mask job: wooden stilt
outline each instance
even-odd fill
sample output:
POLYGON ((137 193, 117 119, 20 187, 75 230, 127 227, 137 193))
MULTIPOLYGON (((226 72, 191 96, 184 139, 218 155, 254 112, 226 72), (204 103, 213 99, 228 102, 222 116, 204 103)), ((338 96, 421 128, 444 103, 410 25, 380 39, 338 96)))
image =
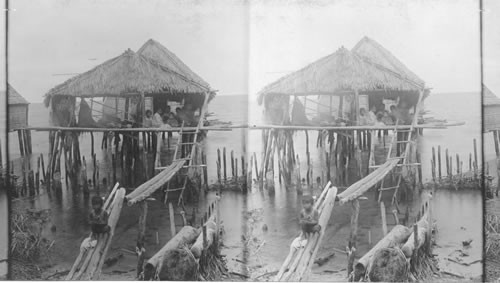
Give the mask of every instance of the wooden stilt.
POLYGON ((145 241, 147 223, 147 219, 148 205, 147 200, 144 200, 140 202, 140 206, 139 225, 138 242, 139 242, 144 245, 145 241))
POLYGON ((474 162, 475 166, 474 171, 476 177, 477 175, 478 165, 478 161, 477 144, 475 137, 473 140, 474 150, 474 162))
POLYGON ((227 178, 226 163, 226 149, 224 146, 223 151, 223 170, 224 182, 227 182, 227 178))
POLYGON ((230 154, 231 164, 231 170, 232 176, 234 179, 235 175, 235 171, 234 152, 232 149, 230 154))
POLYGON ((357 247, 357 237, 358 225, 359 211, 360 207, 358 198, 352 201, 352 205, 351 224, 351 228, 349 244, 350 247, 357 247))
POLYGON ((447 148, 445 152, 446 164, 446 169, 447 177, 451 177, 450 174, 450 168, 449 159, 448 150, 447 148))
POLYGON ((442 177, 441 168, 441 146, 438 146, 438 167, 439 179, 443 178, 442 177))
POLYGON ((204 166, 202 167, 203 173, 203 177, 205 192, 208 192, 209 188, 208 180, 207 163, 207 159, 205 151, 202 151, 202 163, 204 166))
POLYGON ((386 236, 387 234, 387 229, 386 214, 386 210, 385 205, 383 201, 381 201, 380 204, 381 217, 382 221, 382 225, 383 235, 386 236))
POLYGON ((24 156, 23 138, 22 134, 22 130, 17 130, 18 136, 19 145, 20 155, 23 156, 24 156))
POLYGON ((31 132, 30 130, 26 130, 27 141, 28 149, 28 154, 32 154, 32 145, 31 132))

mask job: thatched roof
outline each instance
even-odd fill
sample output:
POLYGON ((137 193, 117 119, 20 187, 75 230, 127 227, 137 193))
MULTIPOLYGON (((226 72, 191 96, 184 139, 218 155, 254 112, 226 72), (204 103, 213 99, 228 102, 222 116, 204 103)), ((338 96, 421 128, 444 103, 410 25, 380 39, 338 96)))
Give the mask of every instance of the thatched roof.
POLYGON ((370 62, 377 65, 381 68, 386 69, 393 72, 406 79, 413 82, 417 85, 421 86, 421 88, 424 88, 425 82, 408 68, 390 52, 377 42, 371 38, 364 36, 355 46, 355 47, 351 50, 370 62))
POLYGON ((489 89, 484 85, 483 86, 483 105, 486 106, 500 106, 500 98, 499 98, 489 89))
POLYGON ((357 90, 361 92, 365 92, 381 90, 398 91, 417 91, 423 89, 420 85, 408 80, 396 73, 388 70, 370 62, 359 55, 342 47, 334 53, 318 60, 299 70, 288 75, 265 87, 259 94, 259 102, 262 102, 263 96, 277 94, 294 95, 322 93, 334 93, 340 91, 357 90))
POLYGON ((173 53, 164 46, 158 42, 150 38, 137 52, 137 53, 153 60, 165 67, 184 76, 206 88, 210 88, 209 84, 206 82, 194 72, 186 65, 173 53))
POLYGON ((209 87, 199 84, 194 80, 166 67, 151 59, 136 53, 129 49, 119 56, 109 60, 94 68, 86 72, 76 76, 53 88, 46 95, 46 105, 52 96, 62 95, 76 97, 90 97, 119 96, 142 93, 148 94, 155 93, 170 93, 174 94, 185 93, 202 93, 211 91, 209 87))
POLYGON ((23 97, 9 84, 8 85, 8 105, 17 105, 21 104, 26 105, 30 103, 23 97))

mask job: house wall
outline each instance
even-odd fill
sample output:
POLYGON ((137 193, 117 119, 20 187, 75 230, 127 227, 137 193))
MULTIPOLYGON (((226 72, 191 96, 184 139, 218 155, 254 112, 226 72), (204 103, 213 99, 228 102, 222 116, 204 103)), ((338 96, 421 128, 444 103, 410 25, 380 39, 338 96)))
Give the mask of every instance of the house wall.
POLYGON ((488 106, 484 107, 483 117, 484 125, 484 131, 487 132, 493 130, 500 130, 500 105, 495 105, 491 106, 488 106))
POLYGON ((9 105, 9 121, 8 119, 9 126, 9 130, 26 127, 28 124, 28 105, 18 104, 16 105, 9 105))

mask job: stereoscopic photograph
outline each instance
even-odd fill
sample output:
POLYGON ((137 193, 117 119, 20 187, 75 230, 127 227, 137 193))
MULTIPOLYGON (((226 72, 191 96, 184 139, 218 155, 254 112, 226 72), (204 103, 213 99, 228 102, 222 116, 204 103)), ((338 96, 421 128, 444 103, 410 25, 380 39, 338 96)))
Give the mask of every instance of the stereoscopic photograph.
POLYGON ((500 6, 494 0, 336 1, 125 0, 95 1, 85 0, 19 0, 6 2, 4 17, 6 78, 3 82, 0 151, 0 237, 0 278, 13 280, 118 281, 146 280, 183 281, 488 282, 500 279, 500 207, 498 199, 500 107, 500 40, 497 29, 500 6))

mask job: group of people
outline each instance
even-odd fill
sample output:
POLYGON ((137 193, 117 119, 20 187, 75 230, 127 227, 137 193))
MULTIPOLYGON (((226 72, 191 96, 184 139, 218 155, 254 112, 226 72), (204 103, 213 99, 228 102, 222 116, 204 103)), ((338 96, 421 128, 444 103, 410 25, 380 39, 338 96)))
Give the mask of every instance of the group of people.
POLYGON ((165 127, 163 126, 171 127, 175 127, 179 126, 184 122, 184 126, 195 126, 196 122, 195 116, 195 112, 191 104, 185 104, 184 107, 177 107, 174 114, 168 104, 165 108, 158 108, 154 114, 154 116, 151 110, 147 110, 145 114, 144 122, 143 123, 144 127, 165 127))
POLYGON ((360 121, 359 125, 380 126, 394 125, 399 118, 399 124, 403 125, 407 124, 411 124, 413 118, 409 111, 409 108, 407 107, 405 102, 400 102, 399 106, 391 105, 390 108, 390 112, 386 110, 378 111, 376 106, 372 106, 368 113, 365 108, 360 108, 360 121))

